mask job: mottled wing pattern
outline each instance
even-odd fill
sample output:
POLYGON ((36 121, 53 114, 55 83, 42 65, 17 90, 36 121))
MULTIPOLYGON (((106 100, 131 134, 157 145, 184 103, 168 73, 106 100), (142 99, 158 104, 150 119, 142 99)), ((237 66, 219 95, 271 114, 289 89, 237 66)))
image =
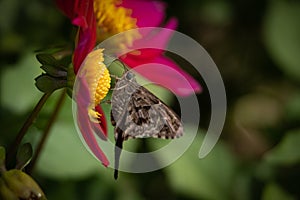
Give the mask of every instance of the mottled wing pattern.
MULTIPOLYGON (((114 90, 115 90, 112 98, 112 104, 111 119, 113 126, 118 127, 123 131, 122 139, 126 140, 130 138, 142 138, 151 137, 167 139, 171 139, 179 137, 183 135, 183 127, 180 119, 176 113, 147 89, 137 83, 133 75, 130 79, 126 79, 126 74, 131 72, 126 72, 123 76, 117 83, 114 90)), ((118 135, 115 131, 115 138, 117 139, 118 135)))
POLYGON ((143 138, 152 137, 157 138, 170 139, 177 138, 183 135, 183 128, 180 119, 177 114, 153 94, 144 87, 140 86, 131 96, 130 100, 128 104, 127 112, 124 115, 124 128, 123 137, 125 140, 129 138, 143 138))
POLYGON ((116 83, 112 97, 111 104, 112 104, 111 119, 112 124, 115 128, 114 131, 116 143, 115 154, 115 172, 114 176, 117 180, 118 174, 119 159, 123 145, 123 141, 132 138, 143 138, 150 137, 168 139, 178 138, 183 135, 183 127, 180 119, 176 113, 152 93, 142 86, 137 83, 133 73, 127 71, 116 83))

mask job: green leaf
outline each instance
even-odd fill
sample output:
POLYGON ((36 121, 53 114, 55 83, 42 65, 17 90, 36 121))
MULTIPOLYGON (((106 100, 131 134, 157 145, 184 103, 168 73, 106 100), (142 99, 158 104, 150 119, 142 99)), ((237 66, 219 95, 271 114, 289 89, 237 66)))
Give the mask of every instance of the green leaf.
POLYGON ((33 150, 31 145, 30 143, 26 143, 22 145, 19 150, 17 154, 17 162, 16 169, 18 169, 22 170, 31 160, 33 154, 33 150))
POLYGON ((285 107, 286 115, 289 121, 295 120, 299 120, 300 118, 300 93, 296 93, 298 94, 293 95, 288 101, 285 107))
POLYGON ((232 191, 234 198, 231 199, 246 200, 251 200, 251 195, 253 191, 251 190, 252 188, 252 174, 251 174, 246 170, 242 170, 235 173, 236 176, 237 174, 237 178, 235 179, 233 193, 232 191))
POLYGON ((41 154, 37 167, 38 171, 45 176, 53 178, 61 179, 68 178, 81 178, 90 175, 98 169, 105 169, 85 148, 81 141, 75 128, 72 114, 72 110, 71 99, 67 98, 57 119, 54 125, 51 130, 51 132, 46 144, 41 154))
MULTIPOLYGON (((137 183, 133 180, 135 179, 130 178, 130 174, 124 173, 122 173, 122 175, 117 181, 117 183, 113 178, 112 173, 105 172, 105 174, 98 174, 92 177, 94 178, 89 183, 84 195, 85 199, 91 200, 108 199, 112 199, 112 195, 113 193, 114 197, 113 199, 122 200, 127 200, 129 199, 134 200, 138 200, 143 199, 138 191, 138 186, 136 185, 137 183)), ((137 174, 132 174, 133 176, 137 176, 137 174)))
MULTIPOLYGON (((72 62, 72 55, 68 55, 70 56, 66 56, 62 58, 59 60, 58 60, 60 64, 63 69, 67 70, 70 65, 72 62)), ((73 67, 72 68, 73 70, 73 67)))
POLYGON ((286 134, 279 144, 272 149, 267 153, 265 157, 266 161, 272 164, 287 165, 295 164, 299 162, 300 160, 300 153, 299 149, 300 139, 300 129, 296 129, 298 130, 291 131, 287 133, 286 134))
MULTIPOLYGON (((166 170, 170 183, 174 190, 181 194, 197 199, 229 199, 230 191, 232 191, 233 179, 236 167, 236 161, 230 153, 227 147, 219 141, 212 151, 204 158, 200 160, 198 156, 199 150, 203 140, 203 139, 199 132, 193 143, 185 153, 170 166, 166 168, 166 170)), ((167 159, 170 155, 162 153, 160 159, 167 159)), ((151 140, 152 146, 156 146, 157 141, 151 140)), ((185 133, 189 135, 189 128, 187 125, 185 133)))
POLYGON ((268 50, 273 58, 278 64, 281 69, 288 75, 298 80, 300 76, 300 61, 299 57, 300 47, 300 28, 299 24, 300 14, 300 3, 297 1, 270 1, 270 6, 266 14, 264 30, 265 42, 268 50))
POLYGON ((280 119, 281 109, 282 105, 278 101, 278 100, 274 98, 264 94, 256 93, 252 93, 239 98, 236 104, 234 109, 234 113, 235 121, 245 126, 250 127, 264 127, 273 126, 277 124, 280 119), (265 120, 260 120, 263 118, 265 120))
POLYGON ((60 89, 67 86, 67 80, 63 79, 57 78, 52 77, 46 74, 42 74, 35 79, 36 83, 35 84, 36 86, 41 92, 48 93, 52 92, 58 89, 60 89))
POLYGON ((60 68, 63 70, 65 68, 61 68, 60 63, 50 54, 46 54, 42 53, 43 54, 37 54, 36 57, 39 62, 43 65, 49 65, 55 67, 60 68))
POLYGON ((52 199, 65 199, 80 200, 80 199, 77 194, 78 190, 76 187, 77 182, 73 181, 75 180, 70 180, 68 181, 57 181, 53 188, 48 189, 50 188, 48 186, 47 190, 48 190, 47 194, 47 198, 51 200, 52 199), (50 193, 49 191, 50 189, 50 193))
POLYGON ((26 111, 31 107, 35 105, 40 97, 40 93, 34 86, 34 80, 37 75, 41 73, 39 65, 34 56, 35 55, 31 53, 25 55, 17 64, 7 67, 1 74, 1 102, 3 107, 10 109, 18 113, 22 113, 26 111))
POLYGON ((291 195, 284 191, 284 190, 274 183, 269 183, 264 189, 263 193, 262 200, 291 200, 296 199, 291 196, 291 195))
POLYGON ((41 68, 42 69, 48 74, 54 77, 67 77, 67 72, 64 70, 62 70, 50 65, 42 65, 41 68))

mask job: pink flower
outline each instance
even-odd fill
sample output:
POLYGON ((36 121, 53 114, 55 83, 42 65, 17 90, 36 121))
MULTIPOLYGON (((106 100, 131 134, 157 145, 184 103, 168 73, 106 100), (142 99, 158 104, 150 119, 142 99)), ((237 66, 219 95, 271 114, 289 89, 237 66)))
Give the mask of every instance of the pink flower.
MULTIPOLYGON (((93 0, 56 0, 58 6, 71 21, 73 25, 78 26, 78 31, 76 40, 75 45, 75 49, 73 55, 73 63, 74 73, 77 74, 82 63, 88 54, 88 53, 92 51, 95 46, 96 40, 96 22, 93 5, 93 0)), ((107 158, 99 146, 94 135, 95 131, 99 137, 106 140, 107 134, 107 129, 105 116, 102 109, 99 105, 95 105, 94 110, 99 113, 98 124, 90 120, 89 111, 89 106, 91 102, 89 86, 85 78, 81 77, 77 77, 79 82, 76 94, 77 106, 77 119, 79 128, 83 138, 90 149, 95 156, 101 161, 104 166, 108 166, 109 162, 107 158)))
MULTIPOLYGON (((186 96, 194 92, 200 92, 202 89, 198 82, 185 72, 173 61, 169 58, 165 56, 163 50, 167 45, 172 34, 172 31, 168 30, 163 30, 154 36, 152 40, 146 41, 149 42, 159 44, 160 49, 140 49, 138 55, 129 53, 122 57, 120 59, 130 67, 133 68, 152 62, 154 67, 156 62, 158 67, 148 68, 136 68, 136 71, 146 78, 167 88, 179 95, 186 96)), ((123 0, 119 6, 121 6, 131 10, 132 12, 131 16, 137 19, 137 26, 141 28, 144 27, 158 27, 164 22, 166 5, 160 1, 134 0, 123 0)), ((177 26, 177 21, 175 18, 171 18, 164 26, 164 28, 174 30, 177 26)), ((148 38, 147 37, 147 32, 143 31, 142 38, 148 38)), ((142 41, 137 40, 133 43, 146 42, 142 39, 142 41)), ((133 44, 134 49, 135 44, 133 44)))
POLYGON ((96 105, 94 110, 99 113, 98 123, 90 120, 90 116, 88 112, 91 100, 90 98, 90 92, 87 84, 85 78, 77 77, 78 85, 77 83, 78 89, 76 92, 77 96, 76 95, 77 107, 77 118, 78 126, 80 130, 82 136, 88 146, 92 152, 103 165, 107 167, 109 165, 109 161, 99 146, 93 132, 95 132, 98 136, 100 138, 106 141, 107 137, 107 125, 106 121, 105 116, 101 107, 102 106, 96 105))
POLYGON ((94 13, 93 0, 56 0, 57 5, 68 18, 70 18, 72 24, 78 27, 78 31, 76 40, 75 45, 75 49, 73 55, 73 66, 76 75, 83 61, 89 52, 92 51, 95 46, 96 42, 96 21, 94 13))
MULTIPOLYGON (((85 142, 94 155, 101 161, 104 166, 108 166, 109 162, 105 155, 98 145, 94 132, 102 139, 106 140, 107 136, 107 129, 105 117, 99 102, 94 100, 93 92, 91 88, 95 86, 95 83, 91 84, 91 80, 87 79, 86 76, 90 76, 93 72, 89 72, 81 74, 80 68, 86 58, 95 47, 97 39, 101 41, 106 38, 113 35, 133 28, 150 27, 157 27, 164 23, 166 5, 160 1, 144 0, 124 0, 120 1, 116 0, 56 0, 58 6, 78 29, 73 56, 73 67, 79 83, 76 91, 77 111, 78 126, 85 142)), ((171 18, 164 26, 168 31, 163 30, 153 37, 153 42, 160 44, 160 49, 139 49, 139 55, 129 53, 119 58, 130 67, 135 68, 138 73, 152 81, 161 85, 171 90, 179 95, 188 95, 194 92, 200 92, 201 88, 197 81, 185 72, 173 61, 164 55, 164 50, 172 34, 169 30, 174 30, 177 26, 177 19, 171 18), (148 63, 157 63, 150 68, 136 68, 139 66, 148 63)), ((108 76, 107 73, 102 82, 106 83, 105 88, 108 89, 108 76)), ((103 62, 103 54, 95 61, 96 65, 103 62)), ((133 41, 133 47, 144 40, 139 40, 133 41)), ((146 37, 147 33, 143 33, 141 38, 146 37)), ((94 66, 94 61, 91 61, 90 66, 94 66)))

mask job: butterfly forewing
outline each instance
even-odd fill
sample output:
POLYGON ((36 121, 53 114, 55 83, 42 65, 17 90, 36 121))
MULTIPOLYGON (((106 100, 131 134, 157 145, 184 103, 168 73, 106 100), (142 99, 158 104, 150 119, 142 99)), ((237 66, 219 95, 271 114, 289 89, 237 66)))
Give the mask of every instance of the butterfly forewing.
MULTIPOLYGON (((115 168, 118 169, 118 158, 120 155, 123 141, 132 138, 144 138, 149 137, 171 139, 179 137, 183 135, 183 127, 180 119, 176 113, 152 93, 142 86, 138 84, 133 73, 128 71, 117 81, 112 96, 111 105, 112 103, 111 118, 112 125, 115 126, 114 132, 116 141, 115 162, 115 168)), ((117 169, 115 173, 115 179, 117 176, 117 169)))
POLYGON ((183 131, 181 122, 177 114, 173 111, 160 100, 153 94, 144 87, 140 86, 132 95, 128 105, 129 105, 129 111, 127 116, 125 122, 124 138, 143 138, 148 137, 163 138, 167 139, 179 137, 182 135, 183 131))

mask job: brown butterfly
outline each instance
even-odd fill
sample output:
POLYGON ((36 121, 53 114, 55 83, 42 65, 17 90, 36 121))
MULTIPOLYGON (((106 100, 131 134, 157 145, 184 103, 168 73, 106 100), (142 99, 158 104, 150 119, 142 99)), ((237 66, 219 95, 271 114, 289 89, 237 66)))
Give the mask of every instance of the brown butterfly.
POLYGON ((183 127, 180 118, 173 110, 147 89, 137 83, 134 72, 126 71, 121 78, 117 78, 114 90, 112 95, 111 102, 112 107, 111 112, 111 124, 115 127, 114 134, 116 142, 115 153, 115 169, 114 178, 117 179, 118 175, 119 160, 124 140, 131 138, 144 138, 151 137, 155 138, 172 139, 177 138, 183 135, 183 127))

